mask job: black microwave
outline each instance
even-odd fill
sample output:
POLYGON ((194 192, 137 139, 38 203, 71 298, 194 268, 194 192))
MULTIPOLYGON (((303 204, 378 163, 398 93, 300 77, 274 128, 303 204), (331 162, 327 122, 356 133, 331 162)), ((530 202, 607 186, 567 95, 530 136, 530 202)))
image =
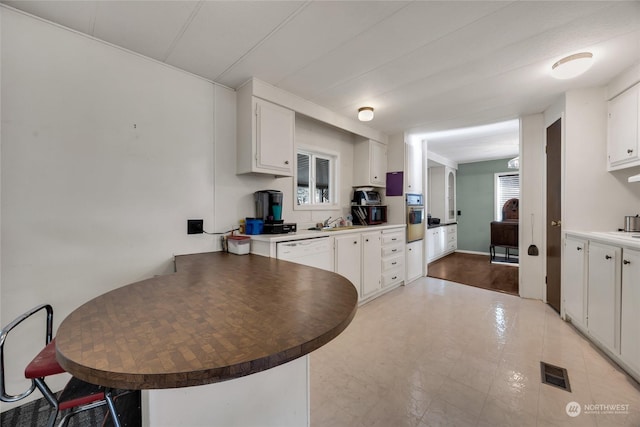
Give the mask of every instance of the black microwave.
POLYGON ((353 223, 361 225, 373 225, 382 224, 387 222, 387 206, 377 205, 367 205, 361 206, 351 206, 351 214, 353 218, 353 223))

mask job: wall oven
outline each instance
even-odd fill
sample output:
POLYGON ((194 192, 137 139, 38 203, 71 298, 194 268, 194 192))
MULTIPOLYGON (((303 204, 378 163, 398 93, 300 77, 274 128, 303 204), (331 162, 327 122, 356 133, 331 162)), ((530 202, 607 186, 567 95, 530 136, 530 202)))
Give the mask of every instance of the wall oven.
POLYGON ((425 227, 424 220, 424 209, 423 194, 408 194, 406 195, 407 209, 407 242, 411 242, 421 240, 424 238, 425 227))

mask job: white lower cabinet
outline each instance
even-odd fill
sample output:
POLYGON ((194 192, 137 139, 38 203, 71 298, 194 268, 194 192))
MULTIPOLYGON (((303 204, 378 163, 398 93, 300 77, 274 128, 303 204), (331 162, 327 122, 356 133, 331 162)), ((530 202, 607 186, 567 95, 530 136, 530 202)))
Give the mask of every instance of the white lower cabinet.
POLYGON ((371 232, 362 233, 362 274, 361 297, 365 298, 375 293, 381 289, 381 231, 371 232))
POLYGON ((454 252, 457 248, 457 224, 451 224, 427 229, 427 262, 431 262, 444 256, 454 252))
POLYGON ((406 271, 406 282, 412 281, 422 276, 423 272, 423 266, 422 262, 423 256, 423 248, 422 241, 416 241, 407 244, 406 261, 407 266, 406 271))
POLYGON ((619 324, 620 270, 619 265, 621 249, 616 247, 596 242, 590 242, 588 260, 589 269, 588 278, 588 292, 587 327, 590 334, 608 348, 615 350, 619 349, 619 342, 617 336, 619 332, 619 324))
POLYGON ((640 251, 624 248, 622 254, 621 317, 621 336, 620 351, 622 360, 632 369, 640 374, 640 251))
POLYGON ((453 253, 457 248, 457 224, 452 224, 454 225, 449 225, 445 227, 445 232, 444 241, 445 239, 444 253, 447 254, 453 253))
POLYGON ((352 282, 358 291, 359 301, 363 301, 374 298, 404 281, 405 273, 405 227, 397 227, 378 231, 358 232, 342 235, 335 237, 335 272, 345 277, 352 282))
POLYGON ((382 243, 381 247, 382 265, 382 288, 386 288, 404 281, 405 259, 405 234, 404 229, 394 230, 382 230, 382 243))
POLYGON ((567 234, 565 240, 562 289, 563 313, 605 352, 627 370, 636 380, 640 381, 640 279, 640 249, 632 249, 617 241, 609 241, 595 234, 593 238, 587 233, 577 235, 567 234))
POLYGON ((361 287, 361 270, 362 266, 361 239, 361 235, 356 233, 335 237, 335 272, 343 276, 353 283, 357 290, 359 298, 362 294, 361 287))
POLYGON ((563 269, 563 281, 562 294, 565 316, 569 317, 572 323, 586 329, 587 297, 587 258, 588 242, 584 239, 573 237, 567 237, 565 240, 565 265, 563 269))
MULTIPOLYGON (((354 229, 347 232, 325 233, 316 237, 321 237, 331 235, 331 239, 334 243, 329 257, 333 256, 333 271, 347 278, 357 290, 360 303, 373 299, 404 283, 406 265, 405 256, 406 248, 405 237, 406 229, 404 225, 396 226, 390 225, 386 226, 354 229)), ((258 255, 270 257, 277 257, 278 253, 277 246, 281 239, 273 240, 264 235, 252 236, 251 247, 251 253, 258 255)), ((299 262, 291 258, 291 262, 299 262)))

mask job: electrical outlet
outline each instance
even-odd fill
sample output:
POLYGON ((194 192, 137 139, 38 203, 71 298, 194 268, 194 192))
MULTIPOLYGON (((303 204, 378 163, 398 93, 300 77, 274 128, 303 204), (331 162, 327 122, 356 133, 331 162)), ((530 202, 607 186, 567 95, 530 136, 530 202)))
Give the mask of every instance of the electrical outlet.
POLYGON ((187 234, 201 234, 204 232, 203 227, 203 220, 201 219, 191 219, 187 220, 187 234))

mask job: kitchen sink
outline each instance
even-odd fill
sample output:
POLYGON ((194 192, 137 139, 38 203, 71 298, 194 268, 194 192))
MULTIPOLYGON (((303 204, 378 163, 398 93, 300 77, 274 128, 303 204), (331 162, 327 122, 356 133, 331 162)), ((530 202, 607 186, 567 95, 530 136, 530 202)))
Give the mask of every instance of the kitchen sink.
POLYGON ((351 226, 341 226, 329 228, 323 228, 322 231, 336 231, 352 229, 363 228, 366 226, 358 225, 353 225, 351 226))
POLYGON ((319 228, 317 227, 309 228, 309 230, 322 231, 337 231, 353 229, 364 228, 367 226, 357 225, 353 225, 351 226, 341 226, 335 227, 319 228))

